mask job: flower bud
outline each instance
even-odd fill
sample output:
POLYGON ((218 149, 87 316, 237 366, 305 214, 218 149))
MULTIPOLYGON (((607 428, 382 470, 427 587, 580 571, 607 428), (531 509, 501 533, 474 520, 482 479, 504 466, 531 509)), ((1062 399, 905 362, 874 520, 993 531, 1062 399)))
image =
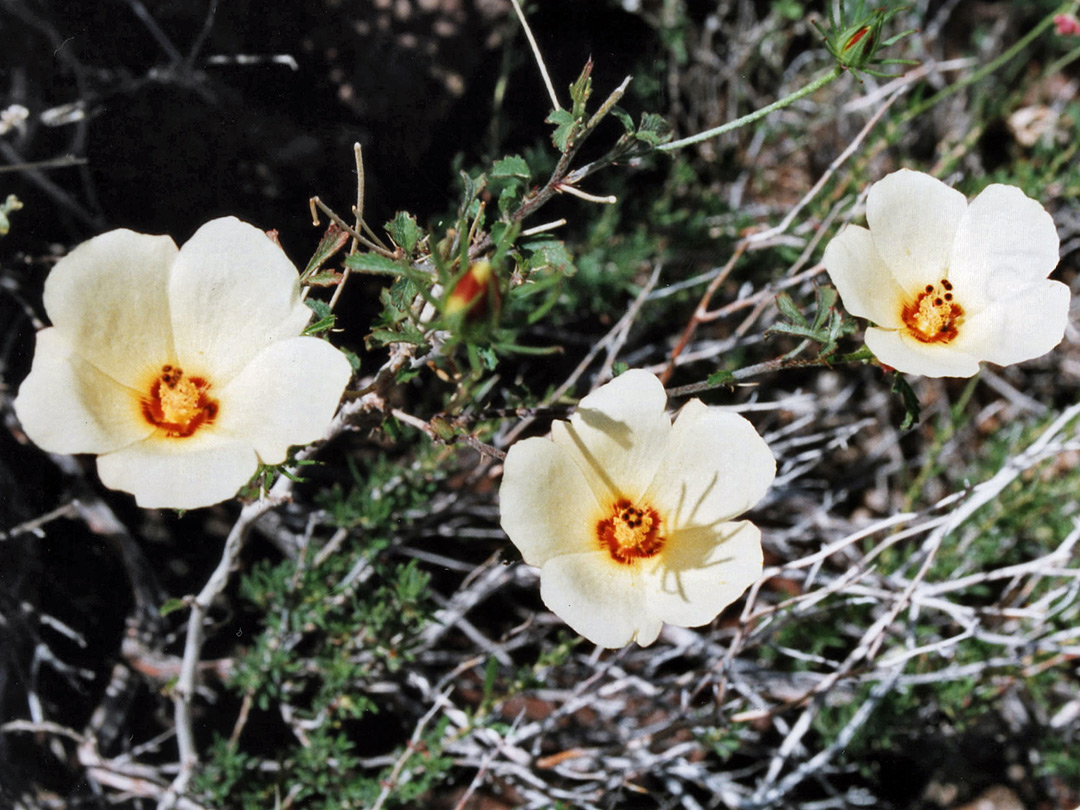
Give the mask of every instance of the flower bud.
POLYGON ((447 316, 463 316, 469 321, 473 322, 497 313, 500 305, 500 298, 497 281, 492 265, 488 260, 482 259, 472 264, 456 283, 445 304, 444 311, 447 316))

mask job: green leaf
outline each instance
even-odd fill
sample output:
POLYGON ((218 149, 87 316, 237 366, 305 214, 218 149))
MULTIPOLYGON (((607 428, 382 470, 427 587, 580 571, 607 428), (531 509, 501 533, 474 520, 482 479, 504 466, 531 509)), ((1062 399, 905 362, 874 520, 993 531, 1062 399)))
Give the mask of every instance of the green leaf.
POLYGON ((711 373, 706 381, 707 385, 732 385, 737 381, 734 375, 731 371, 725 370, 721 370, 711 373))
POLYGON ((172 598, 165 601, 159 608, 159 615, 163 617, 169 614, 187 607, 187 603, 184 599, 172 598))
POLYGON ((318 269, 346 244, 350 235, 336 224, 332 222, 327 228, 300 278, 301 284, 314 284, 311 279, 318 274, 318 269))
POLYGON ((533 271, 549 267, 566 276, 571 276, 577 271, 571 255, 563 242, 556 240, 544 240, 523 245, 525 249, 532 252, 528 262, 529 269, 533 271))
POLYGON ((637 139, 654 147, 670 140, 673 134, 671 128, 666 119, 659 115, 652 113, 644 113, 635 136, 637 139))
POLYGON ((572 115, 575 120, 582 120, 585 114, 585 106, 592 92, 591 73, 593 69, 593 62, 590 56, 578 78, 570 87, 570 91, 572 102, 572 115))
POLYGON ((320 319, 306 327, 301 334, 307 336, 311 336, 320 334, 333 328, 336 322, 336 316, 331 314, 330 316, 320 319))
POLYGON ((352 369, 353 374, 359 373, 361 365, 361 362, 359 356, 350 350, 343 348, 338 349, 344 354, 352 369))
POLYGON ((345 258, 345 265, 356 272, 383 275, 402 276, 408 273, 409 268, 401 262, 375 253, 355 253, 345 258))
POLYGON ((313 274, 303 279, 303 283, 309 286, 324 287, 329 287, 338 285, 344 276, 339 272, 332 269, 328 269, 313 274))
POLYGON ((518 155, 513 155, 496 161, 495 162, 490 173, 491 177, 518 177, 527 180, 531 178, 531 172, 527 163, 523 158, 518 155))
POLYGON ((820 331, 829 319, 835 305, 837 301, 838 295, 837 291, 832 286, 820 286, 815 289, 815 304, 816 310, 813 328, 816 331, 820 331))
POLYGON ((920 422, 920 405, 917 397, 910 385, 901 373, 895 372, 891 391, 900 395, 905 414, 900 426, 900 430, 907 430, 920 422))
POLYGON ((332 311, 327 303, 317 299, 309 298, 304 301, 305 303, 313 312, 318 319, 321 319, 332 316, 332 311))
POLYGON ((368 339, 373 345, 380 346, 395 343, 404 343, 416 345, 426 345, 427 341, 426 337, 422 330, 414 324, 404 321, 397 330, 383 329, 374 329, 368 339))
MULTIPOLYGON (((804 327, 809 327, 809 323, 794 302, 789 294, 782 292, 777 295, 775 300, 776 306, 783 316, 796 325, 804 327)), ((780 323, 772 329, 779 331, 780 323)))
POLYGON ((611 111, 614 116, 621 122, 627 134, 633 134, 635 131, 635 126, 632 118, 627 112, 616 106, 611 111))
POLYGON ((402 248, 406 255, 410 255, 422 237, 423 233, 419 227, 416 218, 407 212, 401 211, 395 215, 394 219, 386 223, 384 227, 396 244, 402 248))
POLYGON ((577 129, 578 121, 570 111, 560 109, 552 111, 545 119, 547 123, 557 125, 551 136, 553 144, 560 152, 564 153, 568 151, 573 136, 577 129))

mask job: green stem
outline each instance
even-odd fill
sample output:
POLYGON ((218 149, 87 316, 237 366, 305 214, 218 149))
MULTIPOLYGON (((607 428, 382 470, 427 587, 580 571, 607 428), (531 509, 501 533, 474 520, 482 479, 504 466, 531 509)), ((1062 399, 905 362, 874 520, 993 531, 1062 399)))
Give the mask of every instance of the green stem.
POLYGON ((996 58, 964 78, 944 88, 939 92, 908 109, 898 123, 905 124, 942 100, 994 72, 1014 58, 1029 45, 1050 26, 1054 23, 1054 17, 1075 7, 1075 3, 1068 3, 1063 5, 1042 20, 1023 37, 996 58))
POLYGON ((838 65, 830 72, 823 75, 809 84, 781 99, 754 112, 722 125, 695 135, 661 145, 656 147, 657 151, 671 151, 700 142, 752 123, 769 114, 785 107, 825 86, 835 80, 845 71, 838 65))
POLYGON ((804 341, 792 351, 780 357, 733 371, 727 379, 712 383, 705 381, 667 389, 669 397, 687 396, 718 388, 729 386, 733 383, 764 374, 787 369, 820 367, 831 368, 838 366, 866 362, 874 359, 874 355, 865 347, 853 352, 834 357, 798 359, 797 355, 809 347, 810 341, 804 341))
POLYGON ((949 411, 949 421, 936 432, 931 446, 928 450, 919 472, 906 491, 904 498, 904 510, 910 510, 923 491, 928 480, 942 469, 939 463, 939 456, 946 443, 954 436, 961 423, 963 414, 967 407, 977 386, 981 375, 977 374, 970 378, 959 398, 949 411))

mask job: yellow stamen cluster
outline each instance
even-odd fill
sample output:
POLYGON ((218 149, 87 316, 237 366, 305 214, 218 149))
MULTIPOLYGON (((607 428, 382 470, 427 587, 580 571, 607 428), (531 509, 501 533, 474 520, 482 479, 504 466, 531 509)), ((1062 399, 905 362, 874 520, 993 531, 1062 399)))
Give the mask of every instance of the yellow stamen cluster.
POLYGON ((951 282, 944 278, 936 284, 928 284, 902 309, 902 319, 910 334, 917 340, 924 343, 950 343, 957 335, 965 313, 955 299, 951 282))

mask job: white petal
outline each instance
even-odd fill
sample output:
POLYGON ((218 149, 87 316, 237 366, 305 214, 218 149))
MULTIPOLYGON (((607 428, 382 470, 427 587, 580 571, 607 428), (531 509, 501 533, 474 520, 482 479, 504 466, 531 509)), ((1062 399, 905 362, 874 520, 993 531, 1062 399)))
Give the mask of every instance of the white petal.
POLYGON ((866 344, 881 362, 901 372, 932 377, 970 377, 979 371, 979 358, 955 348, 950 344, 928 344, 922 343, 909 336, 904 330, 885 330, 871 327, 866 330, 865 339, 866 344))
POLYGON ((736 523, 723 523, 713 527, 691 529, 679 532, 669 538, 655 566, 646 569, 648 611, 668 623, 685 627, 696 627, 712 621, 722 610, 741 596, 761 575, 763 562, 760 532, 752 523, 745 521, 736 523))
POLYGON ((219 384, 229 381, 263 349, 281 339, 299 335, 310 318, 310 312, 300 299, 297 270, 279 247, 257 228, 234 218, 215 219, 202 226, 180 250, 170 277, 169 296, 177 360, 183 368, 199 368, 219 384))
POLYGON ((577 632, 594 643, 607 648, 621 647, 635 640, 644 647, 658 637, 662 622, 648 612, 643 584, 638 567, 616 564, 605 551, 564 555, 549 559, 541 568, 541 596, 546 606, 577 632))
POLYGON ((654 375, 640 370, 630 370, 614 379, 583 399, 569 422, 555 422, 552 427, 552 437, 556 444, 564 448, 581 468, 600 501, 614 496, 624 496, 634 500, 647 488, 660 463, 671 427, 670 419, 665 415, 666 395, 662 385, 654 375))
POLYGON ((826 247, 822 261, 839 293, 844 306, 851 315, 868 319, 881 326, 896 327, 901 325, 901 313, 906 296, 877 252, 873 238, 867 229, 848 224, 826 247))
POLYGON ((749 509, 761 499, 775 476, 775 460, 767 445, 748 421, 739 415, 712 409, 695 399, 687 403, 678 415, 661 465, 648 491, 642 500, 657 509, 665 523, 664 532, 695 526, 706 526, 729 519, 749 509))
POLYGON ((280 341, 263 350, 230 382, 221 388, 219 396, 220 410, 213 430, 242 439, 255 449, 263 463, 276 464, 284 461, 289 447, 309 443, 321 438, 333 417, 352 371, 346 357, 324 340, 312 337, 296 337, 280 341))
POLYGON ((927 174, 902 169, 889 175, 871 187, 867 201, 867 219, 878 253, 902 288, 906 290, 916 290, 945 276, 956 234, 968 204, 962 194, 927 174))
POLYGON ((258 459, 251 445, 206 431, 200 431, 193 436, 182 439, 170 439, 157 435, 114 452, 98 456, 97 463, 99 475, 106 487, 133 493, 139 506, 146 508, 192 509, 211 505, 233 497, 241 486, 248 481, 258 468, 258 459))
POLYGON ((992 302, 986 309, 965 321, 956 340, 958 347, 988 361, 1001 365, 1017 363, 1037 357, 1051 350, 1061 342, 1069 319, 1070 289, 1058 281, 1042 280, 1013 290, 1006 299, 992 302))
POLYGON ((170 267, 177 255, 176 245, 169 237, 139 234, 128 230, 114 230, 96 237, 80 245, 56 264, 45 282, 44 305, 53 325, 64 334, 75 350, 115 380, 133 387, 141 383, 150 369, 173 358, 173 349, 166 289, 170 267))
POLYGON ((58 453, 100 453, 115 450, 147 436, 155 429, 141 417, 139 397, 135 392, 112 379, 75 353, 65 337, 55 327, 38 332, 31 371, 20 387, 14 408, 28 436, 43 450, 58 453))
POLYGON ((502 527, 528 564, 541 566, 554 556, 595 550, 596 526, 602 512, 583 474, 567 452, 546 438, 529 438, 511 445, 505 460, 499 496, 502 527))
POLYGON ((1004 290, 1046 278, 1058 263, 1059 239, 1053 220, 1038 202, 1027 197, 1019 188, 996 184, 989 186, 973 200, 961 222, 951 259, 948 279, 954 284, 958 301, 972 314, 983 307, 986 300, 998 298, 1004 290))

